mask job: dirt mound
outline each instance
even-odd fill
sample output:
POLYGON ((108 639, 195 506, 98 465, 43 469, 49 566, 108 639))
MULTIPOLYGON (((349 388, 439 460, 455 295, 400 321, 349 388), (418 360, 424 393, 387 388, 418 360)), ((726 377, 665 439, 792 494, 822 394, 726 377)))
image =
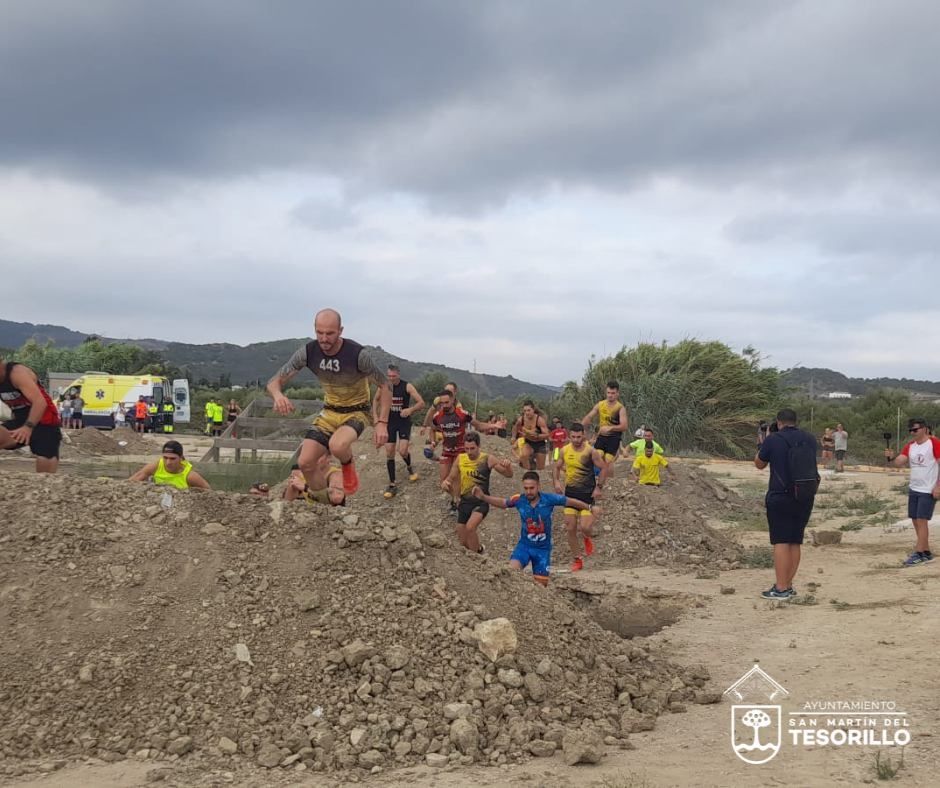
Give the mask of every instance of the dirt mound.
POLYGON ((348 509, 316 508, 217 492, 178 492, 168 501, 164 489, 124 482, 9 473, 0 478, 0 543, 0 703, 0 746, 10 774, 27 759, 93 756, 113 761, 130 755, 159 761, 192 752, 225 769, 285 766, 351 776, 414 763, 501 763, 552 753, 571 729, 592 728, 609 746, 625 745, 630 731, 650 728, 659 713, 682 710, 687 702, 714 702, 704 670, 673 666, 644 639, 626 640, 599 626, 560 590, 541 588, 507 567, 504 554, 489 560, 456 547, 451 531, 413 505, 408 512, 353 501, 348 509), (493 661, 482 653, 476 630, 482 622, 504 617, 510 621, 519 644, 493 661))
POLYGON ((67 431, 67 440, 63 441, 62 456, 99 456, 138 455, 154 453, 159 449, 159 444, 129 429, 124 429, 108 432, 92 428, 67 431))
MULTIPOLYGON (((705 524, 706 517, 717 517, 723 511, 728 512, 750 508, 751 504, 702 472, 676 464, 672 465, 674 480, 660 488, 640 486, 631 478, 625 478, 628 466, 619 463, 600 503, 603 513, 597 528, 596 550, 588 565, 595 568, 666 565, 676 568, 726 570, 738 567, 743 549, 733 538, 705 524)), ((486 549, 494 555, 509 555, 518 537, 518 516, 513 512, 501 513, 493 509, 483 525, 482 536, 486 549)), ((560 568, 572 560, 566 544, 562 515, 559 509, 555 514, 553 563, 560 568)), ((548 472, 543 470, 543 490, 550 489, 548 472)), ((499 494, 503 494, 508 482, 499 480, 499 494)))

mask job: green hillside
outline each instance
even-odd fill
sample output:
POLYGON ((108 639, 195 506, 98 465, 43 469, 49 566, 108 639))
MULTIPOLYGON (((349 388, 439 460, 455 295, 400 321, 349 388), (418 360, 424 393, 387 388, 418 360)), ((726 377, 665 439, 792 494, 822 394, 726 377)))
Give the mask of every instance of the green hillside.
MULTIPOLYGON (((195 344, 170 342, 154 339, 102 339, 103 342, 124 342, 138 345, 144 349, 159 351, 169 364, 181 368, 195 382, 205 380, 213 384, 224 378, 233 384, 240 385, 267 380, 307 338, 293 338, 241 346, 227 343, 195 344)), ((417 380, 430 372, 438 372, 457 383, 462 391, 478 393, 481 399, 515 399, 519 397, 548 398, 557 393, 554 388, 518 380, 511 376, 505 377, 476 373, 439 364, 411 361, 397 356, 380 347, 372 348, 382 366, 390 362, 398 363, 406 380, 417 380)), ((42 326, 0 320, 0 347, 17 348, 33 337, 40 342, 53 341, 58 347, 74 347, 80 345, 89 335, 58 326, 42 326)), ((312 373, 303 372, 294 380, 301 385, 314 379, 312 373)))

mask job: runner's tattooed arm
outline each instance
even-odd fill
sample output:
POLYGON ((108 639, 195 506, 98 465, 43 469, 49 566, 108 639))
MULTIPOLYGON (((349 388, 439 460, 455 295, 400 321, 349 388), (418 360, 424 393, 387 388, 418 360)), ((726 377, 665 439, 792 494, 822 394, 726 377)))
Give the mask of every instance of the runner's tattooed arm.
POLYGON ((274 402, 274 411, 283 414, 287 414, 293 411, 294 407, 288 398, 284 395, 282 387, 300 372, 307 364, 306 346, 301 346, 269 381, 266 387, 274 402))
POLYGON ((368 380, 377 386, 377 394, 378 404, 373 406, 374 421, 376 425, 388 422, 391 403, 391 391, 385 374, 380 370, 367 350, 363 349, 360 353, 357 362, 358 371, 368 380))

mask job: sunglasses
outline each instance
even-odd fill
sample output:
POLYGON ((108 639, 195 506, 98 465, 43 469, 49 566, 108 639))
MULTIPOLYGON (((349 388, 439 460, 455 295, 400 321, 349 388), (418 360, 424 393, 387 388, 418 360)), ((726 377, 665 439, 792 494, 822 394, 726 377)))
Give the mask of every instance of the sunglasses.
POLYGON ((924 427, 914 427, 909 429, 909 433, 915 433, 920 431, 924 427))

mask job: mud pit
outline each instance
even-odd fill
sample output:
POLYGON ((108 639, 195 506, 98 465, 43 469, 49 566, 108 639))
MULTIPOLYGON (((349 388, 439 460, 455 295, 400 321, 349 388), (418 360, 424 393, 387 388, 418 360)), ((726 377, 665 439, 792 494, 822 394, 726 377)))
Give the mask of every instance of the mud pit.
MULTIPOLYGON (((676 623, 690 605, 702 606, 701 602, 685 594, 654 591, 644 591, 633 589, 617 591, 601 588, 579 577, 571 580, 566 594, 575 607, 591 618, 603 629, 627 640, 650 636, 676 623)), ((566 588, 564 581, 560 587, 566 588)))

